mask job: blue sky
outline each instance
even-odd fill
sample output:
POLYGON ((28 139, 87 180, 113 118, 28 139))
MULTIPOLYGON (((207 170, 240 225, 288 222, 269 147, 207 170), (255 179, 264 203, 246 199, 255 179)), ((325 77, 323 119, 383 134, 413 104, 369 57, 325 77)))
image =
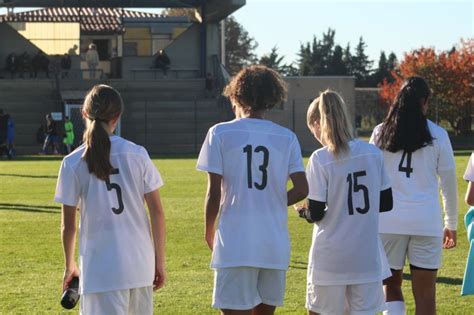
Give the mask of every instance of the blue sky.
MULTIPOLYGON (((449 49, 462 38, 474 38, 474 0, 452 1, 418 0, 400 0, 396 1, 372 0, 361 1, 353 0, 340 1, 336 0, 247 0, 247 4, 233 15, 259 44, 257 51, 258 56, 268 53, 272 47, 277 46, 280 54, 286 56, 286 62, 296 61, 300 43, 311 41, 314 34, 318 37, 330 27, 336 30, 335 42, 344 47, 349 41, 353 49, 362 35, 367 45, 366 52, 373 61, 375 66, 381 51, 388 53, 393 51, 402 59, 403 53, 419 47, 434 47, 438 50, 449 49)), ((0 13, 4 13, 4 9, 0 9, 0 13)))
POLYGON ((268 53, 273 46, 277 46, 281 54, 286 56, 287 61, 295 60, 301 43, 311 41, 314 34, 318 37, 330 27, 336 30, 335 41, 344 47, 349 41, 353 49, 362 35, 367 45, 366 51, 371 59, 378 60, 381 51, 389 52, 394 51, 400 59, 404 52, 421 47, 434 47, 439 50, 449 49, 462 38, 474 38, 474 1, 353 1, 301 0, 247 0, 247 5, 234 14, 236 18, 256 40, 259 44, 257 51, 258 55, 268 53))

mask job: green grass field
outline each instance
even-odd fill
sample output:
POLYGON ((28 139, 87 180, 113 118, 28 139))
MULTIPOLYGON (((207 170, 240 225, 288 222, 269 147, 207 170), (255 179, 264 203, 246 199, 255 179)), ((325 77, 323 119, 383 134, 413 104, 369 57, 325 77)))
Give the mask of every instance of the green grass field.
MULTIPOLYGON (((33 157, 15 161, 0 161, 0 314, 52 314, 65 313, 59 304, 63 267, 63 259, 60 238, 60 207, 52 201, 60 162, 59 158, 33 157)), ((166 182, 161 192, 166 214, 167 234, 167 261, 168 281, 166 287, 155 294, 155 309, 157 314, 217 314, 210 308, 213 275, 209 267, 210 253, 203 239, 203 203, 206 186, 206 174, 195 171, 195 159, 156 159, 154 161, 166 182)), ((468 246, 462 219, 467 209, 463 201, 466 184, 461 178, 468 161, 468 152, 456 155, 459 198, 459 220, 458 245, 454 250, 444 251, 443 266, 439 273, 437 292, 438 314, 474 314, 474 297, 460 297, 460 292, 468 246)), ((294 212, 290 211, 289 222, 292 244, 291 264, 287 276, 285 306, 277 310, 277 314, 305 314, 304 308, 307 255, 311 240, 312 226, 297 217, 294 212)), ((413 300, 411 296, 409 274, 405 276, 404 289, 409 314, 414 314, 413 300)))

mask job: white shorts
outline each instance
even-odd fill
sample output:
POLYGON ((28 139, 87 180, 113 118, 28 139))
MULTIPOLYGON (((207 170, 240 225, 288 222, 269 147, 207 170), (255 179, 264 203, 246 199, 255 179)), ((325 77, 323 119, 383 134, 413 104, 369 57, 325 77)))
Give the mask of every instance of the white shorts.
POLYGON ((441 265, 442 247, 442 237, 422 236, 403 235, 395 234, 380 234, 388 260, 391 269, 402 270, 405 264, 405 261, 407 257, 410 264, 416 267, 428 269, 439 269, 441 265))
POLYGON ((231 268, 221 268, 215 270, 213 298, 212 306, 219 309, 240 310, 248 310, 253 308, 261 303, 274 306, 279 306, 283 305, 285 289, 286 270, 267 269, 248 267, 233 267, 231 268))
POLYGON ((372 315, 385 310, 385 299, 383 289, 382 282, 372 282, 372 283, 348 285, 315 285, 308 283, 306 301, 306 308, 310 311, 326 315, 340 315, 344 314, 357 315, 372 315))
POLYGON ((112 314, 117 315, 138 314, 142 315, 153 314, 153 286, 137 288, 130 289, 95 293, 81 295, 80 300, 80 315, 93 315, 112 314))

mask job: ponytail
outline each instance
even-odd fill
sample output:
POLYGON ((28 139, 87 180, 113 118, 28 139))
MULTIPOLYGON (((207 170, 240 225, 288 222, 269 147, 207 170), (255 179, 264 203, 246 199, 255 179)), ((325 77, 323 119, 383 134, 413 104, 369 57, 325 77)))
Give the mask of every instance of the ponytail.
POLYGON ((307 117, 308 126, 311 128, 316 121, 320 120, 321 136, 322 144, 328 147, 328 150, 336 156, 338 156, 348 151, 349 147, 348 142, 354 139, 352 123, 350 122, 346 104, 338 93, 327 89, 325 92, 321 93, 319 97, 313 101, 308 110, 307 117))
POLYGON ((83 139, 85 146, 85 150, 82 157, 87 164, 89 172, 93 174, 98 178, 102 180, 107 180, 114 168, 110 161, 110 156, 111 144, 108 133, 106 129, 107 123, 113 119, 117 118, 122 112, 123 104, 119 93, 111 87, 106 85, 95 85, 88 93, 85 99, 83 107, 83 113, 87 120, 86 129, 84 133, 83 139))

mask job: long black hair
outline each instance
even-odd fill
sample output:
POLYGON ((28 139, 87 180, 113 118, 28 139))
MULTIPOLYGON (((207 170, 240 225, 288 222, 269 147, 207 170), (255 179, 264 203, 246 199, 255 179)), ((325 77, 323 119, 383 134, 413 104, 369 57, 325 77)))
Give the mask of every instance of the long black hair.
POLYGON ((421 77, 414 76, 407 79, 401 87, 389 112, 383 123, 377 144, 381 149, 391 152, 395 152, 402 150, 409 152, 413 152, 428 145, 432 144, 433 138, 428 128, 428 123, 423 108, 431 93, 430 89, 425 80, 421 77))

